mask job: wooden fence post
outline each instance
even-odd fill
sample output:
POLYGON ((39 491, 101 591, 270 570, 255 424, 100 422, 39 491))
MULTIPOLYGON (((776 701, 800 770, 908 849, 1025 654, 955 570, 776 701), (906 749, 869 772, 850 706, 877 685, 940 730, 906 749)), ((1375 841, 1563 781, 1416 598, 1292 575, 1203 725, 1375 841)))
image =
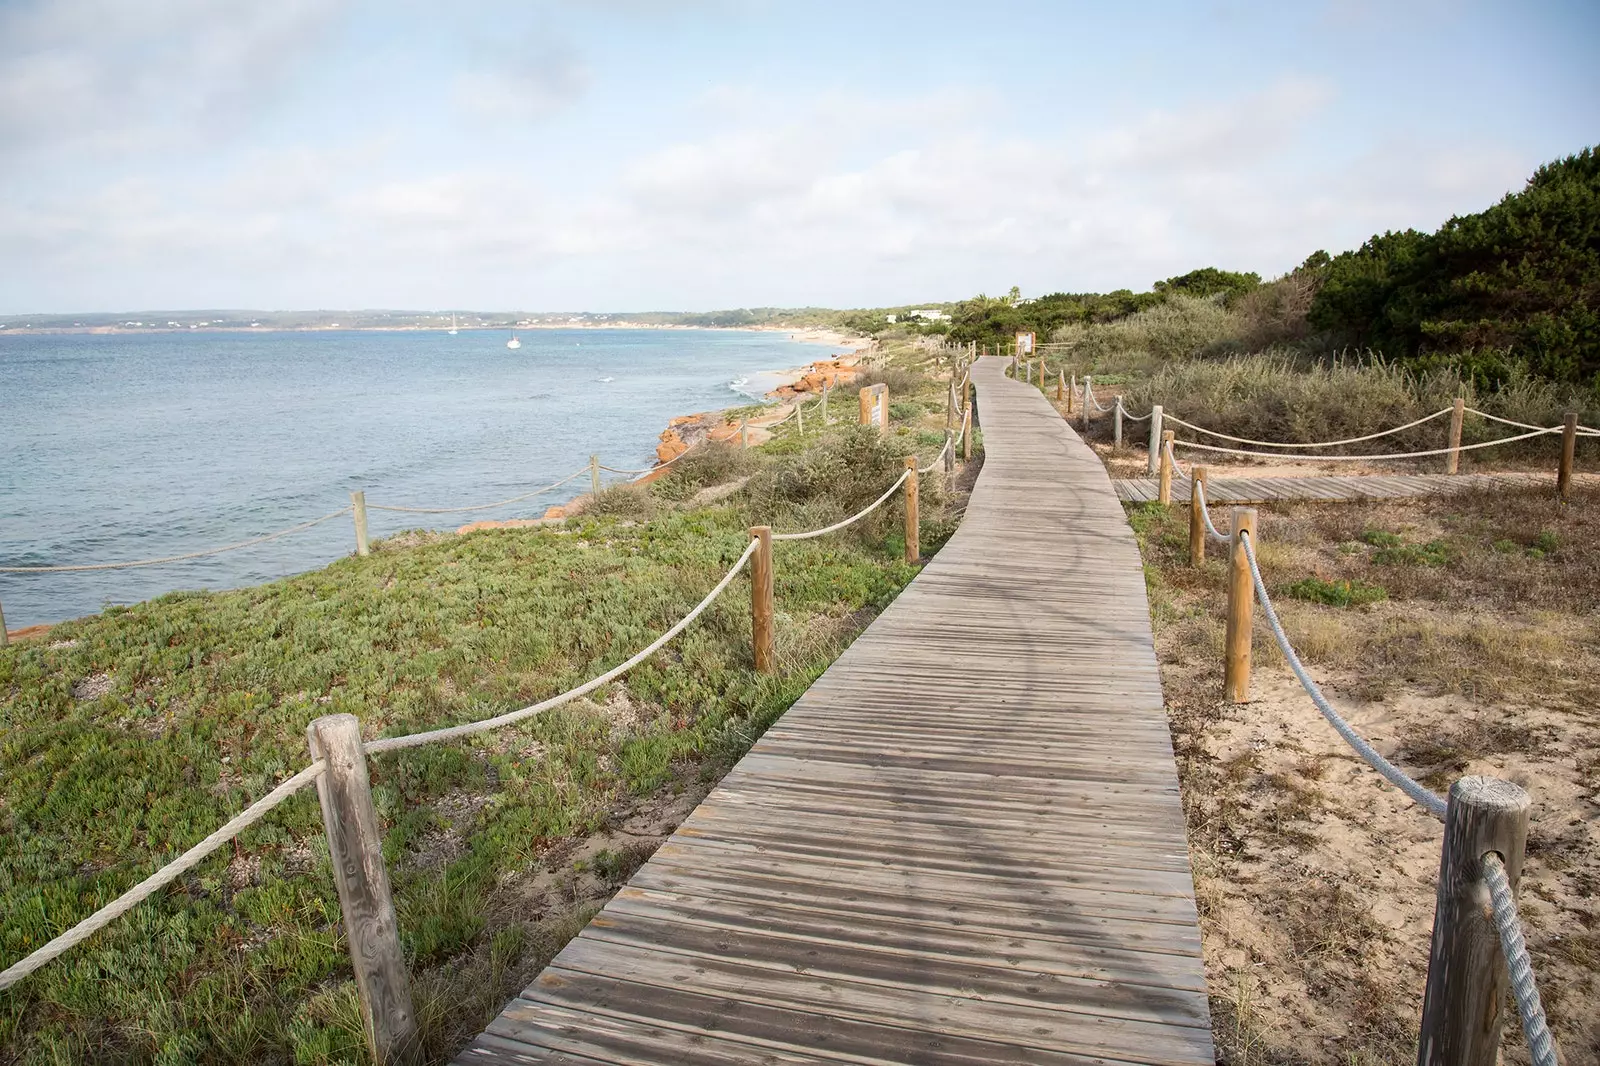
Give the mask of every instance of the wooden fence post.
POLYGON ((9 637, 3 613, 3 607, 0 607, 0 649, 9 645, 9 637))
POLYGON ((955 459, 954 430, 947 428, 945 433, 946 443, 944 451, 944 472, 947 476, 954 473, 955 459))
POLYGON ((591 488, 591 495, 597 497, 601 490, 601 485, 599 463, 598 455, 590 455, 590 462, 591 488))
POLYGON ((1078 397, 1078 387, 1076 373, 1071 378, 1069 389, 1067 396, 1067 411, 1069 414, 1073 413, 1078 397))
POLYGON ((364 495, 364 491, 353 491, 350 495, 352 503, 352 509, 356 543, 356 552, 358 556, 369 556, 369 543, 367 513, 364 495))
POLYGON ((1163 409, 1162 405, 1157 404, 1152 406, 1150 421, 1151 425, 1149 443, 1148 466, 1148 473, 1152 475, 1157 474, 1159 462, 1159 445, 1161 438, 1163 409))
POLYGON ((1576 433, 1578 416, 1576 412, 1567 412, 1564 421, 1561 454, 1558 467, 1557 486, 1558 496, 1564 503, 1568 498, 1575 460, 1576 433))
POLYGON ((749 445, 748 430, 748 419, 741 419, 739 434, 741 449, 748 449, 749 445))
POLYGON ((970 411, 972 399, 972 383, 969 375, 965 380, 963 388, 963 412, 970 411))
POLYGON ((916 456, 908 456, 905 461, 907 472, 905 487, 905 562, 916 563, 920 560, 919 541, 919 484, 918 461, 916 456))
POLYGON ((1113 448, 1120 450, 1123 445, 1123 424, 1124 410, 1121 396, 1119 395, 1115 398, 1114 407, 1113 430, 1113 448))
POLYGON ((1450 788, 1436 897, 1436 905, 1417 1059, 1419 1066, 1493 1066, 1497 1062, 1510 982, 1508 969, 1489 907, 1489 892, 1483 877, 1482 857, 1491 852, 1499 854, 1514 892, 1520 880, 1532 801, 1524 790, 1513 783, 1481 775, 1458 779, 1450 788))
POLYGON ((1173 470, 1171 443, 1174 438, 1174 431, 1163 431, 1161 437, 1159 471, 1159 489, 1158 502, 1168 506, 1171 502, 1171 489, 1173 470))
POLYGON ((1239 704, 1248 700, 1251 663, 1251 642, 1253 625, 1254 585, 1248 559, 1240 542, 1242 535, 1249 535, 1253 549, 1260 550, 1256 534, 1257 512, 1255 508, 1232 508, 1232 541, 1230 555, 1229 590, 1226 624, 1225 651, 1225 682, 1226 698, 1239 704))
POLYGON ((1082 429, 1085 434, 1089 431, 1092 414, 1092 406, 1090 400, 1090 385, 1091 377, 1086 374, 1083 380, 1082 403, 1082 429))
POLYGON ((964 414, 963 462, 970 462, 972 455, 973 417, 973 410, 969 402, 964 414))
POLYGON ((1189 544, 1190 564, 1195 568, 1204 564, 1207 539, 1204 510, 1202 503, 1204 486, 1208 476, 1208 468, 1204 466, 1195 466, 1190 484, 1190 519, 1189 544))
POLYGON ((751 558, 752 635, 754 667, 759 673, 773 673, 774 643, 773 621, 774 615, 774 572, 772 554, 772 532, 770 526, 754 526, 748 531, 758 544, 751 558))
POLYGON ((1063 403, 1065 400, 1065 372, 1063 368, 1058 371, 1058 379, 1055 398, 1057 403, 1063 403))
POLYGON ((802 398, 796 397, 795 415, 797 423, 797 432, 800 436, 804 437, 804 427, 803 410, 804 402, 802 398))
POLYGON ((952 377, 947 388, 946 427, 947 432, 951 431, 955 425, 957 401, 956 390, 956 384, 952 377))
POLYGON ((1445 468, 1445 473, 1453 475, 1459 473, 1459 460, 1464 418, 1464 399, 1457 397, 1454 403, 1449 427, 1445 468))
POLYGON ((828 426, 828 414, 827 412, 830 384, 825 381, 822 394, 821 407, 821 419, 824 427, 828 426))
POLYGON ((359 722, 349 713, 316 718, 306 729, 312 757, 326 762, 326 771, 317 778, 317 790, 368 1042, 375 1059, 381 1065, 421 1063, 422 1054, 387 872, 383 861, 381 832, 372 799, 359 722))

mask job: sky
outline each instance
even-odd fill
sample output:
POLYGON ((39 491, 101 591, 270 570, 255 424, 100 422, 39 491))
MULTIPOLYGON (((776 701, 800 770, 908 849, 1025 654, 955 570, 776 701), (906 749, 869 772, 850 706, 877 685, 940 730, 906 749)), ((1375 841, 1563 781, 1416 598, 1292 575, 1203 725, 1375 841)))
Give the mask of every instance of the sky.
POLYGON ((776 0, 462 0, 446 5, 409 0, 0 0, 0 314, 200 308, 317 309, 701 310, 743 306, 883 306, 996 293, 1148 289, 1153 281, 1207 265, 1277 276, 1320 248, 1337 253, 1387 229, 1432 228, 1518 189, 1537 166, 1600 140, 1600 4, 1431 0, 1097 4, 1054 2, 781 3, 776 0))

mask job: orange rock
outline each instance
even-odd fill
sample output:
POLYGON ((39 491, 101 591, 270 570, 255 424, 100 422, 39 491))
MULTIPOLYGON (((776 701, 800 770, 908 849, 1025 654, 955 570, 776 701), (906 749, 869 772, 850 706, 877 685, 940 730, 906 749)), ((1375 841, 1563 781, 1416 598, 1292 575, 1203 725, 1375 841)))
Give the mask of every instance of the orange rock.
POLYGON ((725 442, 737 438, 739 434, 739 426, 732 423, 725 423, 712 428, 707 436, 714 441, 725 442))
POLYGON ((567 515, 566 508, 562 506, 550 506, 540 520, 557 520, 564 519, 567 515))
POLYGON ((36 638, 46 635, 53 626, 49 624, 36 624, 18 629, 6 631, 9 640, 16 640, 36 638))
MULTIPOLYGON (((488 529, 535 527, 542 524, 545 519, 514 519, 510 520, 488 520, 473 522, 458 528, 456 532, 461 535, 488 529)), ((558 507, 551 510, 559 510, 558 507)), ((550 517, 547 512, 546 518, 550 517)))

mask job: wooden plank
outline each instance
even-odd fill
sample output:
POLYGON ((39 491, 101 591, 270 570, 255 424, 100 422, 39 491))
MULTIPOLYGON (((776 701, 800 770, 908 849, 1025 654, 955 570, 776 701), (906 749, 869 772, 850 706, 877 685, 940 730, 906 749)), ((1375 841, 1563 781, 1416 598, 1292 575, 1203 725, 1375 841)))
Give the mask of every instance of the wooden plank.
POLYGON ((463 1063, 1110 1063, 1212 1064, 1214 1057, 1183 813, 1148 620, 1141 562, 1119 501, 1154 497, 1154 481, 1112 484, 1102 465, 1037 390, 1004 378, 999 358, 974 365, 988 452, 959 531, 896 600, 807 691, 575 940, 457 1061, 463 1063))

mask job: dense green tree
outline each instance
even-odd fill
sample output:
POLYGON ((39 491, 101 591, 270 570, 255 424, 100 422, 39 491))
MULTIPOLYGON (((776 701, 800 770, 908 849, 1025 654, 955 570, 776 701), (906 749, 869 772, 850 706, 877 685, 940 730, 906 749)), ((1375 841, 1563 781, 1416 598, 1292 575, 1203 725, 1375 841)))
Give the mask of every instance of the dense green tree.
POLYGON ((1211 267, 1203 267, 1175 277, 1155 282, 1154 287, 1155 292, 1163 295, 1178 293, 1198 297, 1220 296, 1227 302, 1258 287, 1261 283, 1260 275, 1254 272, 1233 272, 1211 267))
POLYGON ((1433 235, 1408 230, 1374 237, 1357 250, 1334 257, 1322 268, 1325 276, 1310 314, 1311 323, 1343 340, 1376 348, 1405 362, 1429 361, 1459 352, 1475 374, 1491 383, 1515 362, 1556 380, 1600 383, 1600 153, 1588 148, 1538 169, 1521 192, 1510 194, 1484 212, 1452 218, 1433 235))

